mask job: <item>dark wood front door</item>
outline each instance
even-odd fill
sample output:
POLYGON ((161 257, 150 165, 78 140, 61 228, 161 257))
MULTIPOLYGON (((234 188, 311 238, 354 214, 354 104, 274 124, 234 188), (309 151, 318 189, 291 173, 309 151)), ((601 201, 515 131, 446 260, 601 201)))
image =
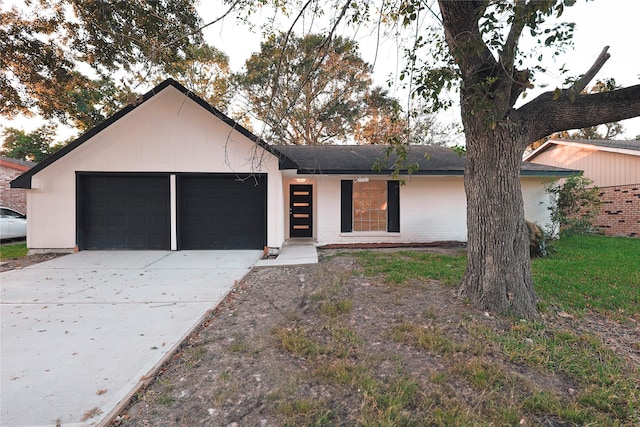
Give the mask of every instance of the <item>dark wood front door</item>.
POLYGON ((313 237, 313 232, 312 225, 313 221, 312 216, 312 185, 290 185, 290 237, 313 237))

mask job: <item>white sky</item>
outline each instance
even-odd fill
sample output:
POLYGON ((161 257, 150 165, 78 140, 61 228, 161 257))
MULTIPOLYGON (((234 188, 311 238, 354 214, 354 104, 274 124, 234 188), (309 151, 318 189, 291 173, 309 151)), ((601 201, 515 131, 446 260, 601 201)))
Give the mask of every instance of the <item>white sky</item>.
MULTIPOLYGON (((635 35, 640 24, 640 0, 596 0, 592 1, 578 0, 577 5, 565 9, 561 22, 576 22, 573 49, 557 57, 557 62, 553 61, 551 54, 545 56, 551 59, 545 64, 548 71, 546 75, 538 76, 537 82, 549 85, 544 89, 534 90, 528 95, 527 101, 543 91, 563 86, 566 76, 577 76, 586 72, 605 46, 609 46, 610 58, 592 83, 599 79, 614 78, 618 84, 624 87, 640 83, 640 39, 635 35), (568 74, 560 77, 559 70, 563 64, 567 64, 568 74)), ((248 56, 260 49, 260 34, 253 33, 246 27, 236 23, 234 18, 227 17, 224 21, 215 24, 205 30, 206 39, 229 56, 231 69, 239 72, 248 56)), ((393 41, 387 41, 378 46, 377 59, 374 65, 374 78, 377 84, 385 86, 389 75, 396 75, 401 67, 400 51, 393 41)), ((372 64, 376 58, 376 37, 367 36, 367 31, 360 31, 355 38, 359 41, 362 58, 372 64)), ((199 10, 206 23, 218 17, 224 9, 218 0, 202 0, 199 10)), ((640 134, 640 117, 620 122, 625 128, 624 136, 631 140, 640 134)), ((442 113, 444 122, 454 120, 457 115, 457 111, 442 113)), ((347 29, 342 35, 353 36, 347 29)))
MULTIPOLYGON (((635 35, 639 26, 640 4, 639 0, 599 0, 589 1, 579 0, 576 5, 565 10, 562 20, 576 23, 573 49, 557 57, 557 64, 550 60, 546 64, 548 71, 546 75, 538 77, 538 82, 545 82, 549 85, 545 90, 562 87, 564 76, 560 76, 558 72, 561 65, 566 63, 570 75, 576 76, 587 71, 604 46, 610 46, 609 51, 611 57, 595 79, 614 78, 619 85, 628 86, 640 83, 640 57, 638 45, 640 41, 635 35)), ((234 16, 230 16, 206 29, 205 34, 208 41, 229 56, 231 69, 239 72, 248 57, 260 48, 260 37, 259 30, 253 32, 247 27, 237 23, 234 16)), ((377 85, 385 86, 389 75, 396 75, 401 66, 400 50, 393 40, 378 45, 377 59, 374 65, 374 78, 377 85)), ((376 58, 376 38, 368 35, 366 31, 361 30, 355 35, 360 44, 362 58, 372 64, 376 58)), ((198 9, 205 23, 218 17, 224 10, 219 0, 201 0, 202 5, 198 9)), ((42 123, 32 119, 21 119, 11 122, 0 118, 0 125, 17 127, 29 131, 34 129, 42 123)), ((640 117, 621 122, 625 129, 624 136, 631 140, 640 134, 640 117)), ((441 120, 446 123, 456 120, 457 110, 442 113, 441 120)), ((534 90, 528 96, 528 100, 541 91, 534 90)), ((342 35, 354 36, 347 29, 342 35)), ((400 97, 402 93, 395 93, 400 97)), ((67 138, 68 134, 61 137, 67 138)))
MULTIPOLYGON (((579 1, 574 7, 566 9, 564 17, 567 22, 576 22, 576 27, 574 39, 574 49, 559 57, 562 62, 567 64, 571 74, 577 75, 585 73, 591 66, 604 47, 609 46, 610 57, 595 79, 614 78, 618 84, 624 87, 640 84, 640 40, 637 36, 638 28, 640 24, 640 3, 636 0, 596 0, 592 2, 579 1)), ((640 117, 620 122, 625 128, 625 134, 630 140, 640 133, 640 117)), ((564 79, 548 73, 546 77, 550 79, 550 84, 561 85, 564 79)), ((552 68, 550 63, 549 68, 558 70, 561 63, 552 68)))

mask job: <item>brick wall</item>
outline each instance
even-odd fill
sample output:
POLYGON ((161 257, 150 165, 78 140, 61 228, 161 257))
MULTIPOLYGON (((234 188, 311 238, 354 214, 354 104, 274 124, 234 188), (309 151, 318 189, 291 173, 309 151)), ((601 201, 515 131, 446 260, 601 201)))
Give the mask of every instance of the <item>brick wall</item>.
POLYGON ((0 168, 0 206, 8 207, 26 214, 26 190, 22 189, 10 189, 10 181, 23 173, 23 171, 2 165, 0 168))
POLYGON ((594 221, 594 225, 598 227, 605 235, 616 236, 640 237, 640 184, 619 186, 601 187, 599 195, 602 202, 601 211, 594 221))

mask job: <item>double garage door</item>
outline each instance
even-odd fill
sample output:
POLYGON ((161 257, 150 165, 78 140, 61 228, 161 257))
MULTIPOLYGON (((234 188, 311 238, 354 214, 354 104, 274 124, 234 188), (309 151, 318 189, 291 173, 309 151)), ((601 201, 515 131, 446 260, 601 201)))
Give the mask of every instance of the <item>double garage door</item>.
POLYGON ((77 190, 77 239, 80 249, 171 249, 172 234, 179 250, 212 249, 262 249, 266 243, 266 175, 239 176, 234 174, 178 174, 173 177, 168 174, 79 174, 77 190))

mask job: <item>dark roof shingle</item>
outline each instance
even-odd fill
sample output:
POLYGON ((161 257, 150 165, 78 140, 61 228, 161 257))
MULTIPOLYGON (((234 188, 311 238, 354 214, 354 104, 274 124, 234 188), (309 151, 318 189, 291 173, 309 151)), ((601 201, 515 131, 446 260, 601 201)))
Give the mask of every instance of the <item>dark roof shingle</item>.
POLYGON ((640 141, 636 140, 588 140, 578 139, 576 140, 559 140, 561 141, 577 143, 617 149, 625 149, 629 150, 640 151, 640 141))
MULTIPOLYGON (((280 169, 297 169, 298 173, 307 174, 388 174, 394 171, 395 163, 398 158, 397 154, 393 152, 387 156, 387 146, 373 145, 320 145, 316 146, 273 146, 274 150, 281 153, 293 163, 285 165, 281 162, 280 169)), ((466 157, 448 147, 424 145, 407 146, 407 157, 401 162, 400 173, 406 175, 413 164, 418 168, 411 172, 416 175, 463 175, 466 157)), ((522 162, 521 175, 558 176, 567 176, 579 172, 574 170, 522 162)))

